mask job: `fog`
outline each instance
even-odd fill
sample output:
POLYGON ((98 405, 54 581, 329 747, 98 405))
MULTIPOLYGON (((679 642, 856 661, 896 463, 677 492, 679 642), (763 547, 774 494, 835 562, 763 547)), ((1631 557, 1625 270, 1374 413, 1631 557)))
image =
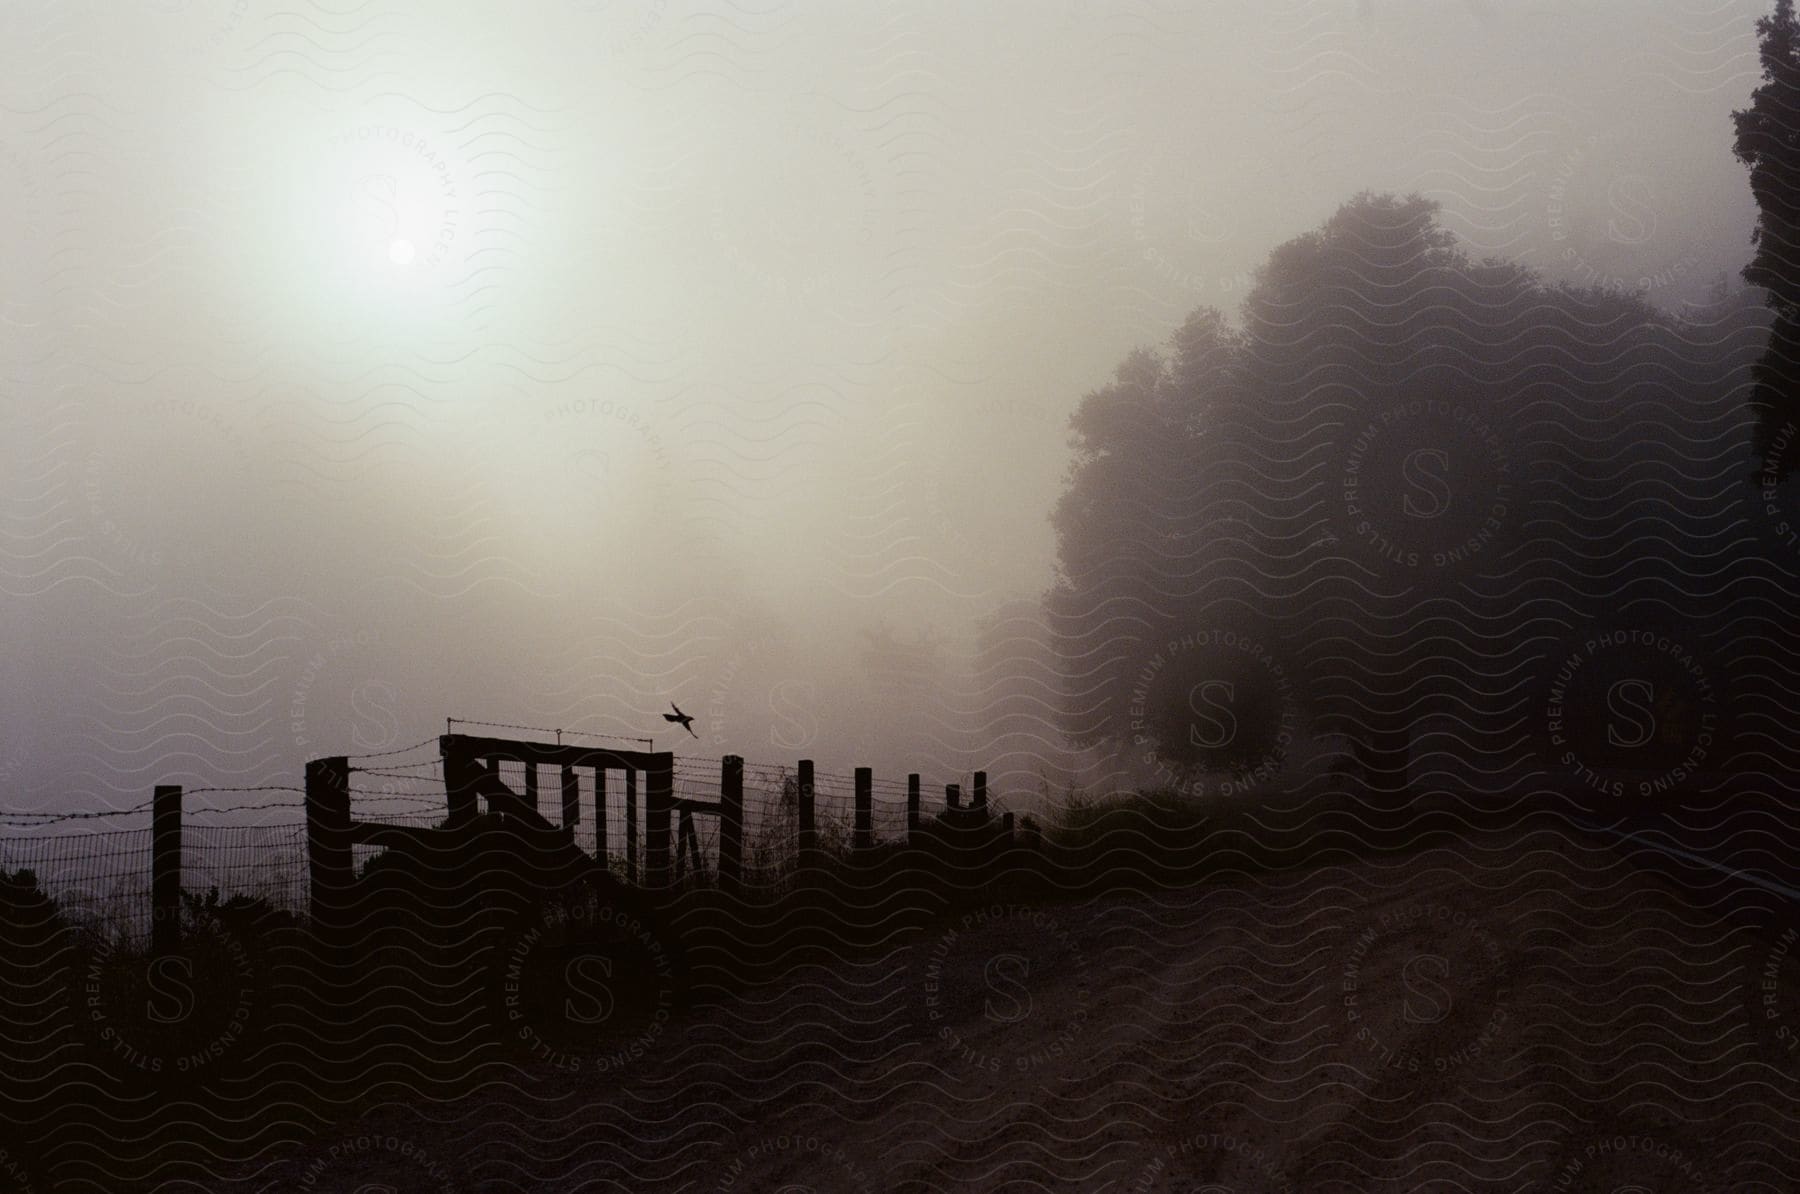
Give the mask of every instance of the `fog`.
POLYGON ((635 737, 686 753, 954 779, 979 766, 1059 784, 1078 772, 1047 714, 975 667, 978 625, 1007 610, 1027 629, 1057 561, 1049 516, 1069 470, 1068 417, 1134 347, 1162 342, 1197 305, 1233 310, 1266 256, 1365 189, 1426 195, 1466 246, 1576 281, 1625 285, 1678 312, 1747 260, 1754 212, 1728 119, 1754 86, 1756 0, 1148 3, 858 4, 470 3, 327 5, 147 0, 114 4, 10 4, 0 11, 0 367, 8 521, 0 545, 5 685, 0 794, 9 808, 128 808, 161 783, 227 787, 297 784, 306 758, 397 749, 441 732, 448 717, 635 737), (693 716, 697 742, 660 718, 672 700, 693 716))

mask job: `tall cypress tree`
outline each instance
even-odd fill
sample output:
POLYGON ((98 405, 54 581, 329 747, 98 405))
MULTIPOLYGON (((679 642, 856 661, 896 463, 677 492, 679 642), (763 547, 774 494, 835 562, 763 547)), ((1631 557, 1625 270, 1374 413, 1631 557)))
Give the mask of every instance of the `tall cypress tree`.
POLYGON ((1765 289, 1774 318, 1766 353, 1754 370, 1751 403, 1758 417, 1756 448, 1766 458, 1763 469, 1784 476, 1800 467, 1800 334, 1800 24, 1796 20, 1793 0, 1777 0, 1774 11, 1757 22, 1763 83, 1752 93, 1750 107, 1735 111, 1735 155, 1749 167, 1749 182, 1760 213, 1752 239, 1756 252, 1741 274, 1748 283, 1765 289))

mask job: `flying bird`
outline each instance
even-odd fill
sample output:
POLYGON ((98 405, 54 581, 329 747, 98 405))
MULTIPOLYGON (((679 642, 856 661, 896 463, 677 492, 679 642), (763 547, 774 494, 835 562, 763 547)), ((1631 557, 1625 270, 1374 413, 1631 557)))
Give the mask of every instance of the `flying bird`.
POLYGON ((692 716, 683 714, 677 705, 671 702, 671 708, 675 710, 673 714, 663 714, 664 720, 679 724, 697 739, 698 735, 692 729, 691 724, 693 720, 692 716))

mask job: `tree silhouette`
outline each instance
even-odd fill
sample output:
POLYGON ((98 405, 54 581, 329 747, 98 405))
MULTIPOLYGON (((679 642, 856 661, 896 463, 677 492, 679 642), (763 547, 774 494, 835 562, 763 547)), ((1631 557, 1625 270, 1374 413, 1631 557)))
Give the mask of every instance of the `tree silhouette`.
POLYGON ((1720 491, 1710 461, 1748 434, 1732 371, 1752 360, 1756 321, 1739 311, 1704 329, 1684 324, 1629 293, 1551 285, 1511 262, 1471 259, 1437 223, 1434 202, 1366 193, 1268 257, 1235 325, 1214 309, 1195 311, 1163 351, 1134 350, 1107 386, 1086 396, 1072 420, 1076 460, 1055 514, 1060 575, 1046 602, 1062 650, 1064 731, 1078 746, 1112 748, 1148 783, 1248 767, 1280 771, 1284 740, 1314 731, 1347 734, 1397 790, 1406 739, 1438 721, 1441 751, 1524 767, 1527 730, 1543 736, 1542 693, 1579 627, 1616 624, 1626 630, 1723 625, 1721 568, 1744 562, 1721 548, 1721 527, 1743 515, 1720 491))
POLYGON ((1758 417, 1757 452, 1765 458, 1765 468, 1782 477, 1800 468, 1800 455, 1781 433, 1800 417, 1800 30, 1792 0, 1778 0, 1773 12, 1757 22, 1763 83, 1753 92, 1749 108, 1734 111, 1735 155, 1749 167, 1750 188, 1760 213, 1752 236, 1755 253, 1741 273, 1747 282, 1767 290, 1767 301, 1775 316, 1767 351, 1757 366, 1750 404, 1758 417))

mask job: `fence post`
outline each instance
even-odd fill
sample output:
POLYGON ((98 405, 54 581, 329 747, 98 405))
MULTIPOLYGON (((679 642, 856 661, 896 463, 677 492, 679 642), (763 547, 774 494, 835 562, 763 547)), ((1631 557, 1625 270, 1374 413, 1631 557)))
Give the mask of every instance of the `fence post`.
POLYGON ((575 769, 572 765, 564 764, 561 769, 561 790, 562 824, 572 841, 579 821, 581 808, 578 779, 575 769))
POLYGON ((742 868, 743 791, 744 759, 737 755, 727 755, 722 758, 722 771, 720 795, 720 881, 723 889, 735 895, 741 890, 742 868))
POLYGON ((311 914, 315 929, 338 940, 347 927, 346 912, 354 876, 354 864, 350 838, 350 812, 347 758, 340 756, 311 760, 306 764, 305 805, 308 828, 311 914))
POLYGON ((597 765, 594 769, 595 841, 595 857, 604 867, 608 862, 608 834, 606 796, 606 768, 597 765))
POLYGON ((625 800, 625 826, 627 871, 628 879, 633 884, 638 883, 638 844, 636 772, 634 768, 627 768, 625 778, 626 783, 625 800))
POLYGON ((921 777, 919 773, 908 773, 907 821, 909 845, 918 845, 921 828, 921 777))
POLYGON ((540 805, 539 768, 536 762, 528 759, 525 764, 524 799, 532 812, 542 815, 543 810, 540 805))
POLYGON ((808 759, 798 761, 797 794, 797 842, 799 867, 804 872, 812 872, 818 864, 815 809, 814 762, 808 759))
POLYGON ((973 780, 972 805, 976 812, 985 814, 987 807, 987 773, 982 770, 974 772, 973 780))
POLYGON ((961 810, 960 784, 947 784, 945 789, 946 795, 946 809, 951 810, 961 810))
POLYGON ((646 885, 655 888, 667 887, 670 883, 671 841, 671 817, 673 810, 673 754, 667 753, 657 756, 646 772, 645 799, 645 847, 646 885))
POLYGON ((181 823, 182 787, 178 785, 158 785, 154 787, 152 827, 152 949, 157 954, 171 953, 178 948, 180 937, 181 823))
POLYGON ((854 772, 855 796, 855 816, 853 838, 853 850, 860 852, 871 851, 873 844, 872 817, 872 769, 868 767, 857 767, 854 772))
POLYGON ((452 827, 461 826, 475 819, 479 805, 477 785, 479 781, 482 764, 447 735, 440 737, 440 751, 443 761, 448 811, 447 824, 452 827))

